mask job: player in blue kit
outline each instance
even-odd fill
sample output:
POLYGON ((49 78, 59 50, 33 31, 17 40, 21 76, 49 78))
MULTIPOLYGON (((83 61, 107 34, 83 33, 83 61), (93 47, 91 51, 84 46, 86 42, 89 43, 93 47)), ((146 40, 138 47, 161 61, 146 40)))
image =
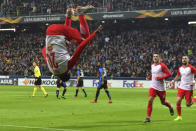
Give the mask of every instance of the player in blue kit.
POLYGON ((87 94, 83 86, 83 80, 84 74, 82 68, 81 70, 81 65, 78 65, 77 68, 77 80, 76 93, 74 97, 77 97, 78 95, 79 88, 81 88, 84 93, 85 97, 87 97, 87 94))
POLYGON ((96 96, 95 100, 91 101, 91 103, 97 103, 97 100, 99 96, 100 92, 100 91, 103 87, 109 99, 108 103, 112 103, 111 96, 108 90, 107 81, 106 75, 107 75, 106 69, 101 66, 103 65, 99 62, 97 66, 98 66, 99 70, 98 75, 99 81, 97 89, 96 96))

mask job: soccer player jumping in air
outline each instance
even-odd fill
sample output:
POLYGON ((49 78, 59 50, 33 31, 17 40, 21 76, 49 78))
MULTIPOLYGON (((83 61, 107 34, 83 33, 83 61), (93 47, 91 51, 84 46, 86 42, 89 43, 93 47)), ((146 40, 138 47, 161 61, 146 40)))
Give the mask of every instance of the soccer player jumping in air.
POLYGON ((151 115, 153 102, 156 96, 158 95, 162 104, 168 107, 171 115, 174 115, 174 111, 172 106, 171 105, 167 100, 166 102, 166 88, 164 86, 164 81, 162 81, 166 78, 171 77, 171 74, 166 65, 161 62, 160 63, 160 58, 159 54, 153 54, 153 62, 154 62, 151 66, 151 72, 152 74, 146 78, 147 80, 152 79, 151 86, 149 90, 149 97, 147 109, 147 117, 145 121, 143 122, 150 122, 151 120, 151 115))
POLYGON ((81 36, 78 30, 71 27, 71 17, 73 14, 73 9, 68 8, 67 13, 65 24, 53 24, 48 27, 46 31, 46 45, 42 51, 42 53, 44 57, 49 69, 54 75, 59 77, 60 79, 64 81, 68 81, 70 77, 69 70, 77 63, 82 52, 93 38, 94 38, 96 34, 102 30, 102 26, 99 26, 95 32, 93 32, 90 36, 88 25, 83 14, 94 8, 95 7, 89 6, 85 6, 87 7, 78 7, 75 9, 76 13, 80 14, 79 15, 80 27, 81 36), (78 44, 78 46, 72 56, 70 57, 69 53, 67 48, 69 43, 74 43, 78 44), (82 38, 82 37, 82 36, 86 38, 82 38))
POLYGON ((182 59, 182 65, 178 70, 177 75, 174 79, 174 82, 178 80, 181 77, 180 87, 178 88, 177 99, 176 105, 178 116, 176 119, 173 120, 177 121, 182 120, 181 113, 181 102, 184 97, 185 97, 186 101, 187 108, 188 107, 190 107, 195 101, 194 97, 192 100, 193 94, 193 88, 195 85, 194 75, 196 75, 196 68, 189 64, 189 60, 188 56, 183 56, 182 59))

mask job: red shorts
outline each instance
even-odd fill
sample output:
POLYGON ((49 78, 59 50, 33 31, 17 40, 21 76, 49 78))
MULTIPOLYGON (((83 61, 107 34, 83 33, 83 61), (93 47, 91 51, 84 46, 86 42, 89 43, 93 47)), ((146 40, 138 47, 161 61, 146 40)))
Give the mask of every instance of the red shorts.
POLYGON ((178 88, 177 97, 185 98, 183 97, 185 97, 187 103, 191 102, 192 101, 193 91, 194 90, 185 90, 178 88))
POLYGON ((166 91, 160 91, 153 88, 150 88, 149 91, 149 97, 156 97, 158 95, 159 96, 161 100, 165 100, 166 95, 166 91))

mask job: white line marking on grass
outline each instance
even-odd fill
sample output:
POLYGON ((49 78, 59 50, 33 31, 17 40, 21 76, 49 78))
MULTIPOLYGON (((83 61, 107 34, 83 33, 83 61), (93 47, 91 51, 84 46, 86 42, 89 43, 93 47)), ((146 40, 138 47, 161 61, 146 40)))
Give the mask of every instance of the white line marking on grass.
POLYGON ((24 126, 10 125, 0 125, 2 127, 10 127, 23 128, 36 129, 48 130, 52 130, 63 131, 79 131, 79 130, 65 129, 51 128, 38 127, 24 126))

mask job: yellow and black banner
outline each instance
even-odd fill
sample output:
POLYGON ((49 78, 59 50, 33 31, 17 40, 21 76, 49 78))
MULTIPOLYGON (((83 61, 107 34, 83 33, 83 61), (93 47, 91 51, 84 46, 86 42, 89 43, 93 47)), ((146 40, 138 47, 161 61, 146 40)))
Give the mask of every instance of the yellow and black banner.
MULTIPOLYGON (((121 19, 140 18, 153 18, 170 17, 174 17, 179 16, 177 17, 184 16, 192 16, 196 15, 196 8, 184 8, 180 9, 169 9, 151 10, 141 10, 135 11, 117 12, 98 13, 93 13, 85 15, 85 17, 86 19, 91 21, 94 20, 98 20, 117 19, 121 19)), ((7 24, 24 23, 43 22, 60 22, 65 21, 65 15, 36 15, 38 16, 33 16, 15 17, 0 17, 0 24, 7 24)), ((72 20, 74 21, 78 21, 79 20, 78 16, 72 16, 72 20)))
POLYGON ((22 21, 22 17, 14 18, 9 17, 5 18, 6 17, 0 17, 0 24, 9 24, 20 23, 22 21))

